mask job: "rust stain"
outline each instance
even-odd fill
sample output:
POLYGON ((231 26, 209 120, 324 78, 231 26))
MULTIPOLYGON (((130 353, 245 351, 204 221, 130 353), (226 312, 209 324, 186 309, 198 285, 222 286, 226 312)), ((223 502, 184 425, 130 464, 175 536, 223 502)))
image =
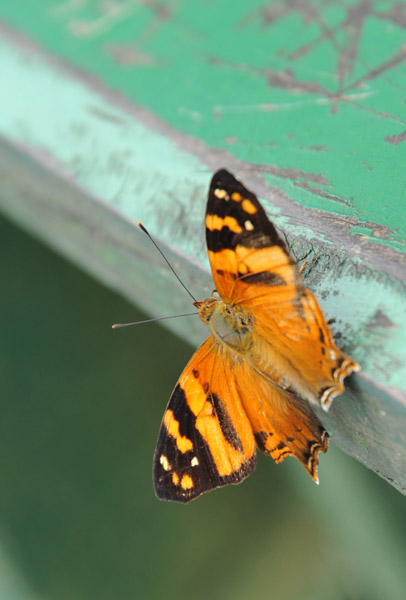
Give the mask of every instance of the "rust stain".
POLYGON ((385 137, 385 141, 395 145, 397 145, 404 141, 406 141, 406 129, 405 131, 399 134, 390 135, 385 137))
POLYGON ((327 146, 323 145, 312 145, 304 148, 311 150, 318 152, 326 151, 328 150, 327 146))
MULTIPOLYGON (((322 96, 331 103, 333 114, 337 112, 337 107, 340 102, 349 102, 364 110, 370 111, 378 116, 403 121, 399 117, 365 107, 355 101, 359 99, 349 97, 348 92, 375 78, 392 69, 400 63, 406 60, 406 47, 402 46, 391 58, 371 68, 366 65, 362 76, 351 82, 351 78, 355 65, 360 64, 359 45, 364 29, 370 18, 386 20, 406 29, 406 12, 403 2, 394 3, 386 12, 376 10, 372 0, 360 0, 352 6, 339 5, 346 11, 343 20, 331 27, 325 22, 320 9, 310 0, 286 0, 282 2, 272 1, 253 11, 240 22, 240 26, 245 26, 252 22, 259 21, 262 31, 275 25, 281 20, 298 13, 306 24, 316 24, 321 32, 316 38, 298 48, 285 58, 293 63, 302 56, 309 53, 326 40, 330 43, 337 55, 337 88, 335 92, 328 91, 318 83, 298 80, 290 69, 276 72, 268 69, 259 69, 251 68, 249 71, 264 76, 271 87, 279 87, 294 92, 305 92, 322 96), (344 33, 344 43, 342 38, 344 33)), ((248 69, 247 65, 233 65, 238 69, 248 69)))
POLYGON ((325 192, 320 188, 316 186, 312 186, 305 182, 295 182, 295 186, 305 189, 310 192, 318 196, 335 201, 336 202, 346 205, 353 208, 353 205, 348 201, 336 195, 325 192))
POLYGON ((362 83, 373 79, 379 76, 383 73, 391 69, 396 66, 400 63, 406 60, 406 46, 402 46, 400 50, 391 58, 372 69, 371 69, 361 77, 347 86, 347 90, 351 88, 358 87, 362 83))
POLYGON ((297 168, 281 168, 274 165, 253 164, 253 165, 257 172, 263 173, 267 173, 272 175, 289 179, 294 181, 299 180, 309 181, 321 185, 329 186, 330 184, 329 180, 321 174, 315 173, 307 173, 297 168))
POLYGON ((378 309, 372 317, 368 325, 373 328, 379 327, 384 328, 396 329, 397 325, 391 321, 388 316, 379 309, 378 309))
POLYGON ((131 43, 129 44, 112 44, 106 45, 107 53, 114 58, 116 62, 124 66, 135 66, 139 65, 146 66, 152 66, 157 62, 154 56, 148 53, 144 53, 138 50, 136 43, 131 43))
POLYGON ((126 66, 152 66, 157 62, 155 58, 152 54, 144 52, 141 49, 157 32, 165 23, 171 20, 177 7, 179 0, 173 0, 167 4, 154 0, 142 0, 138 5, 148 7, 154 14, 152 19, 137 39, 129 43, 123 44, 110 44, 106 46, 106 51, 119 63, 126 66))

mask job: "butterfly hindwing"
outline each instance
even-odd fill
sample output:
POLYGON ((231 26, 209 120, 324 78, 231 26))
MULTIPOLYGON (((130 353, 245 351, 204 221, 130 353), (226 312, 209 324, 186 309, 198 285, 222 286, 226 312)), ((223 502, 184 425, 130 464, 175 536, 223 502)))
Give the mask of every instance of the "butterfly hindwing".
POLYGON ((231 370, 218 354, 218 348, 211 335, 195 353, 182 374, 171 397, 163 418, 154 460, 154 483, 156 494, 159 498, 187 503, 206 491, 232 483, 239 483, 253 471, 256 462, 254 437, 248 420, 241 406, 232 378, 231 370))
POLYGON ((280 387, 277 383, 251 368, 247 363, 241 362, 235 365, 234 374, 241 402, 248 417, 253 431, 257 447, 263 453, 271 456, 277 464, 282 461, 288 456, 294 456, 300 461, 314 480, 318 481, 317 470, 319 450, 326 453, 328 444, 328 435, 312 408, 304 401, 288 390, 280 387))
POLYGON ((314 295, 308 289, 304 289, 298 294, 296 307, 275 306, 270 298, 262 298, 262 303, 253 300, 250 308, 256 316, 256 333, 263 349, 262 357, 282 372, 298 394, 327 411, 334 397, 344 392, 344 379, 353 371, 359 371, 359 365, 336 346, 323 313, 314 295))

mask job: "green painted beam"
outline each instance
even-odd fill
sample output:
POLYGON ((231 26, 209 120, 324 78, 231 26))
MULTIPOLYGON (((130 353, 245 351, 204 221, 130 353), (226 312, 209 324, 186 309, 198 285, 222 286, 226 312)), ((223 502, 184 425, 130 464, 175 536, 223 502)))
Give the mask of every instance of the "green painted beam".
MULTIPOLYGON (((212 289, 204 243, 203 222, 207 185, 215 168, 228 167, 262 198, 269 215, 287 236, 297 258, 307 255, 306 282, 319 296, 327 317, 335 317, 334 332, 340 345, 360 362, 364 371, 352 379, 348 393, 336 401, 329 415, 321 415, 335 442, 404 492, 406 488, 406 334, 406 218, 403 170, 406 142, 404 19, 393 2, 250 3, 223 1, 211 6, 203 2, 122 2, 115 5, 89 1, 45 5, 39 0, 32 0, 23 12, 10 3, 0 7, 0 145, 0 210, 155 316, 191 311, 189 300, 134 223, 141 219, 154 234, 193 293, 203 299, 212 289)), ((170 321, 169 326, 196 345, 204 334, 196 318, 170 321)))

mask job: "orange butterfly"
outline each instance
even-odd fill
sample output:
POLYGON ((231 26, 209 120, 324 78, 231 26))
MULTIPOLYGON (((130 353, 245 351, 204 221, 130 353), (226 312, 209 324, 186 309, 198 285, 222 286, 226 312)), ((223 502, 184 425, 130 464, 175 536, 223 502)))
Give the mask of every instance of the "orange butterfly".
POLYGON ((256 447, 279 463, 288 455, 295 456, 317 483, 318 451, 327 452, 328 434, 307 402, 320 406, 327 411, 334 397, 344 391, 343 379, 352 372, 359 370, 359 365, 337 347, 316 298, 304 285, 297 266, 254 194, 248 190, 226 170, 220 170, 212 177, 206 212, 206 239, 213 277, 220 300, 211 297, 195 303, 202 321, 210 327, 211 334, 195 353, 183 372, 174 390, 164 415, 154 459, 154 483, 156 495, 162 499, 186 503, 203 493, 223 485, 239 483, 256 468, 256 447))

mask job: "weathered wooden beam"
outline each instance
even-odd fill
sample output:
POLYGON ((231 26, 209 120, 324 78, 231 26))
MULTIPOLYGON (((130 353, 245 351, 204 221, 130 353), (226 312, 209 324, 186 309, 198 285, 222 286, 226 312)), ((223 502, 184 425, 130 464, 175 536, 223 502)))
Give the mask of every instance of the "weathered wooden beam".
MULTIPOLYGON (((339 345, 357 359, 364 370, 350 381, 348 391, 322 419, 337 444, 406 493, 406 344, 405 259, 406 215, 402 202, 405 117, 394 89, 406 87, 404 64, 406 57, 394 16, 356 13, 356 24, 369 17, 369 32, 382 32, 381 51, 357 63, 319 32, 305 43, 300 30, 296 39, 283 42, 284 20, 270 26, 266 12, 234 15, 234 20, 213 31, 213 14, 201 7, 200 27, 208 39, 192 43, 178 23, 189 23, 185 6, 181 16, 165 4, 160 12, 146 2, 118 21, 108 14, 100 15, 94 2, 94 16, 85 21, 72 4, 55 12, 39 12, 34 23, 20 22, 17 12, 2 6, 0 16, 6 24, 0 28, 0 178, 0 210, 149 312, 161 316, 190 311, 190 301, 135 223, 141 219, 158 241, 193 294, 203 298, 212 290, 204 242, 203 219, 208 181, 216 168, 227 167, 257 193, 277 227, 285 233, 297 258, 306 256, 305 283, 318 294, 327 316, 336 318, 333 327, 339 345), (146 19, 130 45, 118 41, 125 27, 137 25, 140 14, 146 19), (382 23, 390 19, 395 32, 387 39, 382 23), (156 33, 146 51, 142 46, 154 26, 156 33), (233 45, 224 49, 224 26, 233 45), (324 53, 326 44, 334 54, 335 61, 324 53), (49 24, 45 34, 37 24, 49 24)), ((167 322, 177 333, 197 344, 204 334, 197 318, 167 322)), ((336 24, 351 41, 352 32, 335 16, 336 24)))

